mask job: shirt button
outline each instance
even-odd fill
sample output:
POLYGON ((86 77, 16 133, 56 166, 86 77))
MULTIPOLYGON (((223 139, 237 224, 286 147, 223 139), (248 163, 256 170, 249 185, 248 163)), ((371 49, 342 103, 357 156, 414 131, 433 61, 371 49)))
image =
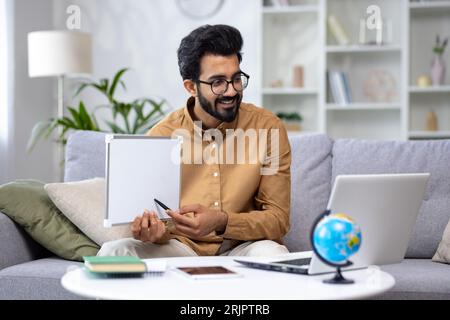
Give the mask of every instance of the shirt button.
POLYGON ((218 172, 214 172, 213 175, 215 177, 217 177, 219 175, 218 172))
POLYGON ((214 201, 214 206, 216 206, 216 208, 219 204, 220 203, 216 201, 215 203, 214 201))

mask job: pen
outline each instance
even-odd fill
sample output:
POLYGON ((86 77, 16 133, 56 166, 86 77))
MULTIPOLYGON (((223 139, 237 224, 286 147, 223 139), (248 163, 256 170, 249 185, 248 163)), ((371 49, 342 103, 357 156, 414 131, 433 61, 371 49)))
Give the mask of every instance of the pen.
MULTIPOLYGON (((167 210, 171 211, 172 210, 160 201, 155 198, 154 197, 154 201, 166 211, 166 215, 167 214, 167 210)), ((173 218, 169 217, 166 217, 168 218, 161 218, 160 220, 166 223, 173 218)))
POLYGON ((160 201, 155 198, 154 197, 154 201, 159 205, 165 210, 169 210, 172 211, 172 210, 160 201))

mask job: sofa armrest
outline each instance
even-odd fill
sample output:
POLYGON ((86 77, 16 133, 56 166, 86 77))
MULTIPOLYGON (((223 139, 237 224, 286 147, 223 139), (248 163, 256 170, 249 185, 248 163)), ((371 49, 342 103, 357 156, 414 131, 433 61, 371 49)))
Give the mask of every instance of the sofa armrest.
POLYGON ((0 211, 0 270, 7 267, 18 264, 38 259, 44 256, 48 256, 49 252, 37 243, 18 225, 7 216, 0 211))

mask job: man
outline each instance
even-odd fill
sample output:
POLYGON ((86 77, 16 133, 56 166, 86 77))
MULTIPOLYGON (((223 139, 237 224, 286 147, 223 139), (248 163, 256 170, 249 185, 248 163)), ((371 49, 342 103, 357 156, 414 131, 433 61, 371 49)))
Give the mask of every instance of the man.
POLYGON ((243 92, 248 83, 249 76, 240 69, 242 38, 238 29, 224 25, 205 25, 193 31, 181 41, 178 51, 178 63, 184 86, 190 96, 185 107, 170 114, 150 130, 148 134, 154 136, 167 136, 182 135, 184 139, 182 149, 181 208, 167 213, 173 218, 167 225, 157 218, 156 213, 145 210, 142 216, 136 218, 131 227, 134 239, 126 239, 105 243, 98 255, 132 255, 144 258, 180 256, 219 255, 270 256, 289 252, 281 240, 289 228, 290 190, 290 170, 291 154, 286 131, 280 120, 267 110, 242 102, 243 92), (259 161, 251 161, 256 151, 259 161), (199 147, 201 152, 194 152, 199 147))

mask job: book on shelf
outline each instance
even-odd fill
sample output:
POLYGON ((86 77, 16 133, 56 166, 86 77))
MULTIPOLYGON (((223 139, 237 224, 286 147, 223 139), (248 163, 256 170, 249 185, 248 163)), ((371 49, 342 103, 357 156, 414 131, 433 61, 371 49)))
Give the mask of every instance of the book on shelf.
POLYGON ((145 262, 137 257, 129 256, 83 256, 85 266, 90 272, 97 273, 143 273, 147 272, 147 268, 145 262))
POLYGON ((327 71, 329 85, 332 99, 337 104, 348 104, 352 102, 352 96, 351 89, 349 83, 347 74, 343 72, 337 71, 327 71))
POLYGON ((345 30, 341 24, 338 18, 334 15, 329 15, 327 20, 329 28, 330 31, 333 36, 338 44, 344 46, 349 44, 350 42, 349 38, 345 30))

